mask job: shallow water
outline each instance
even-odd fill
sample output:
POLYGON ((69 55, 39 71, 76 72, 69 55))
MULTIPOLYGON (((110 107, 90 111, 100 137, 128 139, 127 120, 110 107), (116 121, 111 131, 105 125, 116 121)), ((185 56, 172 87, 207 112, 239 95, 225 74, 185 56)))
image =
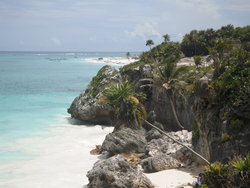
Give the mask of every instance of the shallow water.
POLYGON ((86 171, 90 169, 93 163, 87 164, 83 163, 93 160, 89 158, 85 160, 84 156, 88 156, 89 150, 95 146, 95 144, 100 144, 105 134, 111 131, 111 127, 103 130, 100 126, 93 127, 75 126, 69 120, 69 115, 66 111, 75 97, 86 88, 91 79, 103 65, 84 61, 85 58, 108 57, 115 57, 124 56, 125 53, 44 53, 38 52, 26 53, 20 52, 0 52, 0 188, 47 187, 82 187, 86 171), (73 174, 78 174, 78 179, 72 178, 73 174))

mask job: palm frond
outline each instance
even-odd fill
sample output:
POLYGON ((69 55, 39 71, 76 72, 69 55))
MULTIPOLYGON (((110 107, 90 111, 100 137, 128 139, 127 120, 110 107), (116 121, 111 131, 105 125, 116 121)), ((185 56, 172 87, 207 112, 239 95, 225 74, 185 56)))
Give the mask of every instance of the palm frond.
POLYGON ((182 75, 186 73, 190 70, 190 67, 188 66, 179 66, 175 68, 172 75, 173 78, 177 78, 182 75))
POLYGON ((135 93, 134 88, 132 84, 128 82, 124 82, 126 83, 113 85, 109 90, 104 93, 105 99, 107 100, 107 104, 108 104, 114 109, 117 119, 124 122, 131 127, 138 126, 136 125, 141 125, 143 120, 146 116, 146 111, 140 101, 146 98, 146 95, 142 93, 135 93))

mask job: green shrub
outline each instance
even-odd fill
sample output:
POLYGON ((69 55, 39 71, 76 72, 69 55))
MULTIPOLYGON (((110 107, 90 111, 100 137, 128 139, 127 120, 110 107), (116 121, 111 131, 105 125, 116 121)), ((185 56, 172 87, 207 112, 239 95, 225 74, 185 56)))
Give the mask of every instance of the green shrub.
POLYGON ((223 164, 219 162, 216 162, 210 165, 206 166, 204 171, 205 173, 205 182, 209 187, 213 187, 220 188, 225 187, 222 185, 226 185, 226 184, 228 181, 228 166, 223 164))
POLYGON ((232 128, 239 129, 243 127, 244 126, 244 122, 242 120, 236 119, 234 119, 230 121, 230 125, 232 128))
POLYGON ((199 56, 194 56, 195 65, 197 66, 201 65, 201 57, 199 56))
POLYGON ((204 183, 210 188, 210 187, 223 188, 234 188, 238 187, 242 188, 246 188, 250 187, 250 153, 249 153, 244 157, 236 157, 232 160, 227 163, 229 164, 224 164, 217 162, 212 164, 205 167, 204 172, 204 183))
POLYGON ((221 138, 222 143, 223 142, 226 142, 233 139, 233 136, 232 135, 224 134, 221 138))

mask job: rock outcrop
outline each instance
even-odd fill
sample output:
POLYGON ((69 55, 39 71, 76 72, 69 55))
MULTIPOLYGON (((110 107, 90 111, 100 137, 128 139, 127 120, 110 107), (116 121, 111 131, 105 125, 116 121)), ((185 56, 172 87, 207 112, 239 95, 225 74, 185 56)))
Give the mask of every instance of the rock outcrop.
POLYGON ((136 164, 130 163, 123 156, 119 155, 117 155, 104 160, 101 160, 95 163, 93 169, 88 172, 87 176, 89 180, 88 188, 152 188, 154 187, 148 178, 144 175, 140 169, 136 164))
MULTIPOLYGON (((185 166, 189 165, 192 161, 192 154, 185 148, 172 141, 172 140, 165 136, 160 134, 157 130, 152 130, 147 133, 146 137, 148 142, 146 148, 146 156, 144 156, 144 158, 141 162, 141 164, 145 172, 155 172, 168 169, 177 168, 181 166, 185 166)), ((182 130, 184 131, 173 132, 169 132, 168 134, 177 140, 180 141, 186 145, 190 147, 192 147, 191 143, 192 137, 192 133, 187 131, 188 130, 182 130)))
MULTIPOLYGON (((219 109, 214 102, 215 93, 211 85, 213 77, 212 71, 203 71, 192 70, 194 76, 184 81, 178 81, 173 86, 171 94, 178 118, 180 122, 186 130, 193 132, 192 144, 195 150, 211 162, 218 160, 223 161, 237 154, 244 154, 249 151, 250 145, 248 141, 250 133, 249 105, 240 106, 236 113, 241 120, 236 119, 232 121, 225 120, 224 115, 225 117, 229 109, 223 108, 219 109)), ((95 80, 94 78, 85 93, 76 98, 69 109, 69 113, 75 118, 83 120, 87 120, 93 122, 112 122, 111 109, 103 103, 97 103, 96 100, 102 96, 103 88, 108 88, 108 83, 113 82, 117 83, 123 80, 128 80, 135 83, 136 91, 144 92, 148 98, 143 102, 148 112, 154 112, 155 116, 153 121, 159 127, 167 131, 176 131, 180 130, 174 117, 166 89, 159 84, 158 85, 149 81, 152 77, 153 71, 151 66, 147 64, 135 64, 130 67, 129 66, 119 72, 116 71, 110 67, 106 66, 100 70, 95 80)), ((135 152, 139 152, 138 148, 143 150, 146 148, 135 144, 131 144, 131 148, 126 146, 121 137, 115 136, 116 132, 108 137, 103 147, 111 153, 114 154, 130 151, 135 152), (114 141, 118 142, 121 149, 111 144, 114 141)), ((157 133, 147 136, 154 138, 160 142, 161 136, 157 133)), ((149 148, 147 144, 146 150, 149 148)), ((184 63, 187 60, 183 59, 184 63)), ((149 155, 148 157, 154 157, 149 155)))
POLYGON ((142 129, 136 130, 128 128, 122 128, 122 129, 115 131, 107 135, 102 145, 102 148, 107 151, 112 155, 118 154, 131 152, 134 153, 144 153, 146 150, 146 146, 145 131, 142 129))
POLYGON ((68 110, 68 113, 70 113, 72 117, 77 119, 91 122, 96 123, 102 123, 111 122, 111 108, 103 102, 101 101, 102 100, 98 101, 103 96, 103 92, 107 89, 109 88, 112 83, 117 83, 121 82, 121 78, 120 74, 112 67, 107 65, 102 68, 99 71, 95 77, 94 77, 84 93, 80 94, 80 96, 76 97, 68 110))

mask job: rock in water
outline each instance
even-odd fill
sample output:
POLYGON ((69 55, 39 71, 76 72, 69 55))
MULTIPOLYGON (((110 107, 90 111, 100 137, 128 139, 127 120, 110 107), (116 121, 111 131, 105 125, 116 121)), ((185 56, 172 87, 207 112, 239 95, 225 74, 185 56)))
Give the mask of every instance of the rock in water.
POLYGON ((79 96, 75 98, 67 112, 70 113, 72 117, 80 120, 89 121, 95 123, 99 123, 110 122, 111 120, 111 109, 108 105, 101 101, 102 95, 103 97, 103 92, 110 87, 111 83, 117 83, 121 81, 121 79, 120 75, 113 67, 106 65, 99 70, 97 74, 92 80, 85 92, 83 93, 79 96))
POLYGON ((117 130, 107 135, 102 145, 102 148, 107 151, 112 155, 118 154, 131 152, 136 153, 144 153, 146 150, 146 142, 147 144, 144 133, 145 134, 143 130, 136 130, 128 128, 123 128, 119 130, 117 130))
POLYGON ((95 163, 93 169, 88 172, 87 176, 89 180, 88 188, 152 188, 154 187, 150 181, 142 172, 137 165, 128 162, 123 156, 119 155, 112 157, 105 160, 101 160, 95 163))

